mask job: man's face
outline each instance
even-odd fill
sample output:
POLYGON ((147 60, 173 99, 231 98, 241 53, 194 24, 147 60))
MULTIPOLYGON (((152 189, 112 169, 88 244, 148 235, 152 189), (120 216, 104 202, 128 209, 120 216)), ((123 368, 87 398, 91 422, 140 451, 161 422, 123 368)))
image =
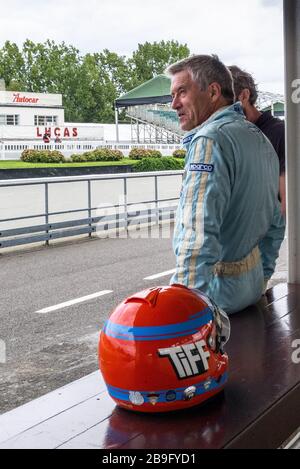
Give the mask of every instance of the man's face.
POLYGON ((211 95, 210 91, 201 91, 199 85, 192 78, 189 71, 185 70, 173 75, 171 83, 172 106, 177 112, 182 130, 188 131, 202 124, 204 121, 208 119, 213 112, 212 105, 210 97, 211 95))

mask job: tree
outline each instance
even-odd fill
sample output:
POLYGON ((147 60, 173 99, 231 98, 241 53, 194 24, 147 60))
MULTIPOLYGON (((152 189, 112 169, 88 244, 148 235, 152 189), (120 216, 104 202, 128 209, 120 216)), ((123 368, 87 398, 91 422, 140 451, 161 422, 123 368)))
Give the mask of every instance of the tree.
POLYGON ((68 46, 63 42, 57 46, 54 41, 47 40, 44 44, 38 43, 36 44, 27 39, 23 45, 22 54, 25 65, 26 91, 58 93, 62 88, 68 88, 69 83, 76 77, 78 68, 81 61, 79 51, 72 46, 68 46))
POLYGON ((105 49, 99 52, 82 56, 76 48, 63 42, 57 45, 53 40, 48 40, 43 43, 35 43, 27 38, 20 51, 16 44, 6 41, 4 45, 0 50, 0 78, 4 78, 7 90, 45 93, 57 93, 62 94, 66 121, 81 122, 114 122, 114 102, 116 98, 156 75, 162 73, 167 65, 189 55, 189 47, 180 44, 176 41, 163 41, 151 43, 140 44, 130 59, 105 49))
POLYGON ((7 89, 10 89, 11 83, 13 88, 18 85, 22 88, 24 85, 23 80, 24 76, 24 72, 25 64, 21 53, 18 47, 15 43, 11 43, 10 41, 6 41, 4 45, 0 50, 0 78, 3 78, 7 89))
POLYGON ((113 84, 115 88, 116 92, 118 96, 126 92, 132 88, 132 69, 131 65, 128 61, 125 56, 120 56, 114 52, 110 52, 108 49, 104 49, 102 53, 96 54, 98 67, 102 70, 113 84))
POLYGON ((72 46, 68 46, 64 42, 57 44, 53 41, 47 40, 44 44, 40 43, 35 43, 27 39, 23 45, 22 54, 25 65, 25 91, 45 93, 58 93, 63 95, 63 102, 65 109, 65 114, 66 120, 75 120, 80 119, 80 114, 78 114, 77 105, 75 98, 75 91, 80 85, 80 67, 82 60, 78 50, 72 46))
POLYGON ((74 98, 81 115, 81 120, 87 122, 113 122, 114 116, 113 104, 117 96, 116 88, 111 79, 107 71, 101 62, 99 54, 87 54, 84 58, 79 72, 80 80, 80 85, 75 91, 74 98))
POLYGON ((162 74, 167 66, 179 60, 187 57, 190 53, 189 49, 186 44, 183 45, 178 43, 178 41, 170 40, 172 41, 163 41, 151 43, 147 42, 143 44, 138 44, 138 49, 134 52, 132 57, 129 61, 132 67, 135 81, 135 86, 144 82, 159 74, 162 74))

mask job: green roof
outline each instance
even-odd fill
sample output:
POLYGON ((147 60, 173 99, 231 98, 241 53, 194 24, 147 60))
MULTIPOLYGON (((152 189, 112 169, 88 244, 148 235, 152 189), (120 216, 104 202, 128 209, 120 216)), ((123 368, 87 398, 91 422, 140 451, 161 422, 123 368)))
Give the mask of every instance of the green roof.
POLYGON ((115 101, 117 107, 124 107, 132 105, 150 104, 159 103, 166 103, 171 101, 170 89, 171 83, 171 79, 163 75, 159 75, 142 84, 120 97, 115 101))
MULTIPOLYGON (((285 103, 277 101, 279 102, 273 102, 273 107, 274 111, 284 111, 284 104, 285 103)), ((271 110, 272 108, 272 106, 270 105, 262 109, 264 111, 271 110)))

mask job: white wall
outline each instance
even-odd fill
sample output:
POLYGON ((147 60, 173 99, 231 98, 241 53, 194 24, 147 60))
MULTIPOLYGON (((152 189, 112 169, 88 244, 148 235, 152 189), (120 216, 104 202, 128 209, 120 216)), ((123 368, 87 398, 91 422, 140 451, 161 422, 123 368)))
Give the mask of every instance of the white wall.
POLYGON ((41 141, 46 128, 48 133, 50 128, 50 137, 54 140, 56 136, 60 137, 63 140, 72 140, 76 139, 83 140, 102 140, 104 133, 102 125, 92 126, 77 124, 71 124, 65 123, 65 125, 51 126, 35 126, 31 125, 21 126, 14 126, 0 125, 0 140, 5 141, 8 139, 14 140, 23 139, 31 140, 38 139, 36 140, 41 141))
MULTIPOLYGON (((0 106, 0 114, 9 115, 19 115, 19 126, 34 126, 34 115, 43 116, 57 116, 57 125, 64 125, 64 109, 50 108, 44 107, 40 108, 33 106, 29 106, 25 107, 17 106, 16 107, 10 106, 11 107, 0 106)), ((13 127, 12 125, 7 127, 13 127)))
POLYGON ((39 93, 35 93, 19 91, 0 91, 0 104, 11 104, 29 106, 43 106, 47 107, 52 106, 62 106, 62 94, 39 93))

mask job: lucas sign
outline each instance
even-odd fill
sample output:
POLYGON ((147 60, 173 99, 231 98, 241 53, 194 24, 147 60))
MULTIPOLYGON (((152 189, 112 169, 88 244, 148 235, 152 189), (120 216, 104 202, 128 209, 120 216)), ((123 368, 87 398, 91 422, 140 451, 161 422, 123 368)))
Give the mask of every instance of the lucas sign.
POLYGON ((57 138, 55 137, 64 138, 71 138, 78 137, 78 128, 76 127, 46 127, 42 128, 40 127, 36 127, 36 137, 38 138, 42 138, 46 134, 51 138, 57 138))

